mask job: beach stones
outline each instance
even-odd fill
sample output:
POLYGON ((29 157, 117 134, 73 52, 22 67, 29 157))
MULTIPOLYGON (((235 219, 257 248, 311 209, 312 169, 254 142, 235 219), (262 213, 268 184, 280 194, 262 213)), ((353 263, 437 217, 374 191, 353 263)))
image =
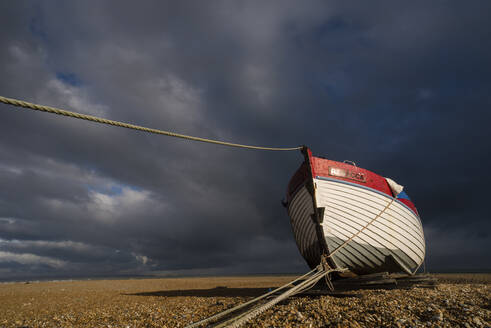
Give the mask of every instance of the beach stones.
MULTIPOLYGON (((158 279, 53 282, 34 282, 30 284, 0 284, 0 327, 127 327, 183 327, 187 324, 197 321, 249 300, 273 287, 292 281, 292 276, 284 277, 253 277, 158 279)), ((433 289, 421 288, 385 290, 359 290, 352 296, 346 294, 342 297, 329 295, 294 297, 280 303, 246 324, 245 327, 440 327, 463 327, 470 328, 490 326, 491 320, 489 283, 455 283, 445 281, 433 289)))

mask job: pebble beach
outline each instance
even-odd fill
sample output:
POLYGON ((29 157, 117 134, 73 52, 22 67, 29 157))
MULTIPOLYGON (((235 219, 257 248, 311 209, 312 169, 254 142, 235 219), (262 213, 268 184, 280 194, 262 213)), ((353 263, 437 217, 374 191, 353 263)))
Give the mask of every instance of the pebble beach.
MULTIPOLYGON (((4 283, 0 285, 0 327, 182 327, 262 294, 270 288, 282 285, 292 280, 295 276, 255 276, 249 277, 179 278, 144 279, 4 283)), ((248 323, 245 327, 466 327, 491 327, 491 309, 490 294, 491 274, 438 274, 439 284, 434 288, 420 288, 383 290, 383 289, 351 291, 338 296, 309 296, 293 297, 275 306, 248 323)))

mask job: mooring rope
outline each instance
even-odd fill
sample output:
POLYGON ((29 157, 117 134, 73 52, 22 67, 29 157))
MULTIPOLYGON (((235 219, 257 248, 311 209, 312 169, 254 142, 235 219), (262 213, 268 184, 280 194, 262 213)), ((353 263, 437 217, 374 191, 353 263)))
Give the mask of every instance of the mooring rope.
POLYGON ((128 123, 121 122, 84 114, 48 106, 40 105, 20 100, 0 96, 0 102, 10 105, 45 112, 94 122, 104 124, 137 130, 146 132, 195 141, 221 145, 226 146, 258 150, 279 151, 291 151, 303 149, 303 146, 291 147, 267 147, 247 145, 222 141, 198 137, 191 136, 173 132, 150 128, 145 127, 128 123))
POLYGON ((232 308, 226 310, 207 318, 189 325, 185 328, 192 328, 197 327, 206 323, 218 320, 226 315, 236 311, 244 307, 257 302, 281 290, 310 275, 316 271, 318 271, 318 267, 309 272, 284 285, 273 290, 267 293, 246 302, 232 308))
POLYGON ((208 324, 215 322, 215 328, 220 328, 229 327, 238 328, 248 321, 264 312, 278 303, 294 295, 304 292, 314 286, 318 281, 332 272, 337 271, 345 271, 341 269, 327 269, 321 264, 314 269, 300 277, 276 289, 249 301, 194 323, 190 324, 184 328, 193 328, 208 324), (216 323, 220 319, 249 305, 256 303, 261 300, 290 286, 293 286, 291 288, 263 304, 249 309, 233 317, 219 323, 216 323), (297 285, 293 285, 294 283, 304 279, 305 280, 297 285))
POLYGON ((216 326, 215 328, 239 328, 253 318, 261 314, 280 302, 285 300, 290 297, 303 292, 311 288, 320 280, 325 276, 331 272, 337 270, 332 270, 326 271, 321 267, 318 272, 310 278, 290 289, 266 303, 261 305, 246 312, 235 318, 229 320, 216 326))
POLYGON ((253 318, 257 316, 266 311, 278 303, 292 296, 303 292, 309 289, 315 285, 320 279, 332 271, 326 271, 322 268, 319 269, 313 276, 296 286, 288 290, 269 301, 238 316, 220 324, 214 328, 239 328, 253 318))
POLYGON ((326 261, 327 258, 331 258, 334 254, 346 247, 349 243, 378 219, 393 203, 395 199, 394 197, 376 216, 344 242, 327 255, 323 255, 321 262, 317 267, 300 277, 276 289, 242 304, 186 326, 185 328, 193 328, 201 326, 208 323, 215 322, 229 314, 254 303, 256 303, 262 299, 290 286, 294 283, 305 278, 303 282, 285 291, 271 300, 261 305, 252 308, 238 315, 216 325, 215 328, 238 328, 248 321, 262 313, 281 301, 286 299, 292 296, 303 292, 311 288, 321 279, 325 276, 328 287, 333 288, 329 278, 329 274, 336 271, 341 272, 346 271, 343 268, 337 269, 330 268, 326 261))

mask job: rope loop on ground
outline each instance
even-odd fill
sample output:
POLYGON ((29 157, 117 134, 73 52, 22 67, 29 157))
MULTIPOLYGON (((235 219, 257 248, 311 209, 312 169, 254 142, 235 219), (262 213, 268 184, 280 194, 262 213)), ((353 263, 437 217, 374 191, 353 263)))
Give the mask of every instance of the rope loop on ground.
POLYGON ((110 125, 157 134, 189 140, 214 144, 232 147, 258 150, 279 151, 291 151, 303 149, 303 146, 291 147, 267 147, 247 145, 222 141, 185 135, 169 131, 160 130, 122 122, 106 119, 90 115, 70 111, 53 107, 36 104, 20 100, 0 96, 0 102, 10 105, 59 115, 90 121, 102 124, 110 125))

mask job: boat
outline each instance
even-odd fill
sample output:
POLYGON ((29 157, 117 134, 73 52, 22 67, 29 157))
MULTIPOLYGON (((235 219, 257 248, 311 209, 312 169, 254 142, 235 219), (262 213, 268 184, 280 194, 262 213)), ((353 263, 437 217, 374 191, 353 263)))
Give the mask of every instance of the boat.
POLYGON ((401 186, 394 181, 362 168, 349 161, 340 162, 321 157, 314 156, 309 148, 303 147, 304 161, 288 183, 286 200, 282 203, 287 209, 298 248, 301 254, 311 268, 318 266, 324 257, 330 267, 345 271, 341 276, 365 275, 382 272, 415 274, 423 262, 425 255, 425 240, 421 220, 417 209, 401 186))

